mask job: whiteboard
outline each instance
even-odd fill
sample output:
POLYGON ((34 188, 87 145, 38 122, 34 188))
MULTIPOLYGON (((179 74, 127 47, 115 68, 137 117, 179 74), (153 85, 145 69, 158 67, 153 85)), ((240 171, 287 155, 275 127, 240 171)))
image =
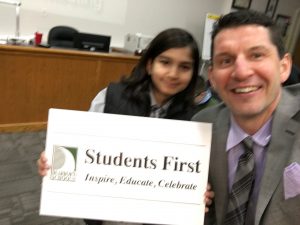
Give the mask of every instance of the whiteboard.
POLYGON ((204 29, 204 35, 202 49, 202 60, 207 61, 205 60, 210 60, 211 56, 210 55, 211 37, 211 33, 213 28, 213 24, 220 18, 220 15, 213 14, 211 13, 207 13, 206 16, 205 24, 204 29))
MULTIPOLYGON (((127 0, 64 0, 39 0, 35 1, 31 0, 32 1, 24 1, 22 5, 22 9, 23 9, 35 12, 41 12, 44 20, 48 15, 53 15, 66 17, 86 20, 91 21, 102 22, 114 24, 123 25, 126 19, 127 5, 127 0)), ((88 24, 85 26, 89 26, 89 22, 88 24)))
POLYGON ((3 3, 3 4, 16 5, 20 5, 21 3, 21 1, 19 0, 0 0, 0 4, 3 3))

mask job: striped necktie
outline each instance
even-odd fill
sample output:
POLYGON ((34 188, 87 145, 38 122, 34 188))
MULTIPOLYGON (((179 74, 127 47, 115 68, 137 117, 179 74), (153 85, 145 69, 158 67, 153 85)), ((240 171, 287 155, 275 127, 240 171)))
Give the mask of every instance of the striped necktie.
POLYGON ((253 142, 251 137, 247 137, 242 142, 245 149, 245 152, 240 156, 237 169, 232 188, 229 198, 228 207, 224 225, 245 225, 245 220, 249 198, 251 194, 252 185, 254 182, 254 175, 255 177, 254 170, 255 166, 253 150, 253 142))

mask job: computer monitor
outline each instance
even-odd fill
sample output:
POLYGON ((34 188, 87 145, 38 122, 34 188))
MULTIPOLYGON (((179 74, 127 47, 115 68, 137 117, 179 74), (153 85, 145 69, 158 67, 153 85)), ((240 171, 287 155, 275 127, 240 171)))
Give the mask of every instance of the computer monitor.
POLYGON ((111 36, 102 35, 87 33, 83 33, 79 32, 74 35, 74 47, 81 50, 95 51, 102 52, 109 52, 111 36))

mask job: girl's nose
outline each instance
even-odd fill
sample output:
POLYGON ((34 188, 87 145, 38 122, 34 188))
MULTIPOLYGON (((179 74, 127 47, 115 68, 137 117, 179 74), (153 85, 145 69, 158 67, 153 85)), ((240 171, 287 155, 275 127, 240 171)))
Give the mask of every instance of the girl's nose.
POLYGON ((175 65, 174 65, 170 67, 169 70, 168 76, 170 77, 174 77, 174 78, 178 76, 178 67, 175 65))

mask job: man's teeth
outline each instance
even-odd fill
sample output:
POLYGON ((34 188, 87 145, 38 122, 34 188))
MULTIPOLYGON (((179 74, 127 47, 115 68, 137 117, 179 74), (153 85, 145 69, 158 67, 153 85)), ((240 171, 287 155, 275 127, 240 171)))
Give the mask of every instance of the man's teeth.
POLYGON ((250 92, 255 91, 259 88, 257 87, 256 87, 252 86, 254 87, 250 87, 238 88, 234 89, 234 92, 237 93, 246 93, 250 92))

